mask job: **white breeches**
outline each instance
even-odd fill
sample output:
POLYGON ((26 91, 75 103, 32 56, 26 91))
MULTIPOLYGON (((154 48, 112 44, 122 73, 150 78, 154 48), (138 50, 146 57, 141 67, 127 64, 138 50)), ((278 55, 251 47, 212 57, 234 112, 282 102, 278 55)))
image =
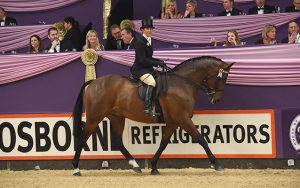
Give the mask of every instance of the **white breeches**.
POLYGON ((156 82, 154 78, 151 74, 147 73, 143 75, 139 78, 139 79, 143 82, 148 85, 150 85, 154 87, 156 86, 156 82))

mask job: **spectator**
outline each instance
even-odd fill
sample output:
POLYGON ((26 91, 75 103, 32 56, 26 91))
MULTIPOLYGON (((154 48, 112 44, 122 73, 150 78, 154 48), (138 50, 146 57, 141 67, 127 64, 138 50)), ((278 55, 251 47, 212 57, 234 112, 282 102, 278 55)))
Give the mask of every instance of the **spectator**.
MULTIPOLYGON (((236 30, 229 30, 227 33, 226 40, 223 45, 224 46, 237 46, 241 45, 241 42, 239 38, 238 34, 236 30)), ((214 37, 212 37, 211 40, 211 46, 217 46, 218 42, 216 38, 214 37)))
POLYGON ((120 50, 124 49, 124 44, 122 40, 121 39, 121 30, 119 26, 120 25, 115 24, 113 25, 112 25, 110 29, 111 33, 111 36, 107 39, 106 43, 105 50, 120 50))
POLYGON ((290 21, 288 24, 288 37, 284 38, 282 41, 282 43, 287 43, 291 44, 296 43, 300 43, 299 25, 295 20, 294 19, 294 21, 290 21))
POLYGON ((30 37, 29 46, 29 53, 40 53, 44 51, 44 49, 41 39, 38 35, 33 35, 30 37))
POLYGON ((134 36, 134 31, 130 28, 126 27, 122 29, 121 34, 122 37, 121 37, 123 41, 126 46, 125 50, 126 49, 128 50, 131 49, 135 49, 136 43, 137 43, 137 39, 134 36))
POLYGON ((240 42, 239 36, 236 30, 231 30, 227 32, 227 39, 223 46, 237 46, 241 45, 241 40, 240 42))
POLYGON ((293 0, 293 5, 286 8, 285 11, 286 12, 300 12, 300 0, 293 0))
POLYGON ((267 5, 265 4, 265 0, 256 0, 256 6, 249 9, 248 14, 265 14, 276 13, 276 10, 274 6, 267 5))
POLYGON ((162 19, 171 19, 182 18, 182 16, 178 11, 177 3, 176 0, 167 0, 166 7, 165 6, 165 11, 161 12, 160 17, 162 19))
POLYGON ((48 29, 48 37, 51 43, 46 49, 49 53, 60 52, 71 51, 72 49, 72 44, 67 40, 60 41, 58 38, 58 31, 56 27, 52 27, 48 29))
POLYGON ((0 27, 5 26, 16 26, 17 24, 17 22, 15 18, 9 17, 6 16, 6 12, 5 12, 4 8, 0 7, 0 27))
POLYGON ((258 40, 255 44, 263 44, 265 45, 274 44, 278 43, 276 41, 276 32, 277 28, 276 26, 271 24, 267 24, 266 26, 265 24, 262 34, 262 39, 258 40))
POLYGON ((87 32, 85 46, 84 44, 83 50, 89 49, 93 49, 97 51, 102 50, 103 50, 103 48, 99 41, 99 38, 97 32, 94 30, 90 30, 87 32))
POLYGON ((202 13, 198 13, 196 12, 197 6, 197 2, 194 0, 187 0, 186 3, 186 10, 184 16, 184 18, 191 18, 202 17, 202 13))
POLYGON ((67 17, 65 18, 64 19, 64 26, 67 32, 64 37, 63 41, 65 41, 69 40, 72 45, 72 50, 76 49, 76 51, 80 51, 82 50, 81 33, 79 29, 79 25, 77 21, 72 17, 67 17))
POLYGON ((233 7, 234 3, 234 0, 223 0, 223 6, 225 10, 218 14, 218 16, 232 16, 241 15, 242 13, 242 11, 233 7))

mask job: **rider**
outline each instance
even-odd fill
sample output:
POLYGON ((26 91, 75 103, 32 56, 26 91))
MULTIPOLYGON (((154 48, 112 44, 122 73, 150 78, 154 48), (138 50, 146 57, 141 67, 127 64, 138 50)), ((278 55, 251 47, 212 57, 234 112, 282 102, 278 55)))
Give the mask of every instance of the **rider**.
POLYGON ((140 40, 138 40, 135 49, 135 60, 132 69, 132 74, 134 78, 139 79, 144 83, 147 85, 146 93, 145 98, 145 107, 144 112, 146 116, 148 116, 153 115, 152 108, 152 93, 153 89, 156 85, 156 82, 152 74, 154 71, 153 66, 165 66, 165 65, 164 61, 157 59, 156 59, 152 57, 153 53, 152 43, 151 38, 154 27, 153 26, 153 20, 151 19, 144 19, 146 20, 142 20, 142 25, 140 28, 142 32, 142 36, 140 40))

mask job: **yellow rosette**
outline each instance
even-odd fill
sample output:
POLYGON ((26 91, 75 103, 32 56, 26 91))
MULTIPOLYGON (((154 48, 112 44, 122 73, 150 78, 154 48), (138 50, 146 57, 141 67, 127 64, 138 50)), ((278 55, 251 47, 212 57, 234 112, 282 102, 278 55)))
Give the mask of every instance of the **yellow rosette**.
POLYGON ((93 49, 87 49, 83 51, 81 57, 82 61, 86 66, 86 70, 85 81, 87 81, 91 80, 96 79, 96 74, 95 65, 98 60, 98 56, 97 52, 93 49))

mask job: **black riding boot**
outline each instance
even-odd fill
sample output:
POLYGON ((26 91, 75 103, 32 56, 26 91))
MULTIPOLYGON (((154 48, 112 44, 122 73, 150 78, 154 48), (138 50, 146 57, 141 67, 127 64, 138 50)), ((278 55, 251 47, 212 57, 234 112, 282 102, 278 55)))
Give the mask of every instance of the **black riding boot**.
POLYGON ((144 112, 146 116, 151 116, 153 115, 152 106, 152 92, 154 87, 149 85, 148 85, 146 90, 145 97, 145 107, 144 112))

